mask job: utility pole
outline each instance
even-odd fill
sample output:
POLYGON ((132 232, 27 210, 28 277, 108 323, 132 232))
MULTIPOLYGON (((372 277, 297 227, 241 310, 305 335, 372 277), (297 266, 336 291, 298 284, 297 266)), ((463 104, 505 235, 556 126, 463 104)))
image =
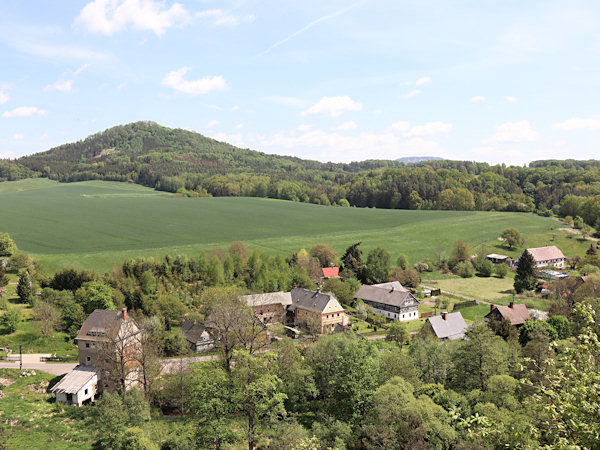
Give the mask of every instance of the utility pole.
POLYGON ((22 346, 20 343, 19 347, 20 359, 20 370, 22 370, 22 346))

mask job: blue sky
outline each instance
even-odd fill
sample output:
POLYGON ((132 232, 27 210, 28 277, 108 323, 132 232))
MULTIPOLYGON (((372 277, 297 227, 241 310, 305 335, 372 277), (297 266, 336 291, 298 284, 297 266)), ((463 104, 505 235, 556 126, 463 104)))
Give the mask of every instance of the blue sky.
POLYGON ((0 0, 0 157, 13 158, 77 140, 112 126, 140 120, 152 120, 166 126, 189 129, 246 148, 325 161, 344 161, 422 155, 520 165, 536 159, 597 158, 600 132, 600 3, 592 1, 379 1, 314 1, 96 0, 70 1, 0 0))

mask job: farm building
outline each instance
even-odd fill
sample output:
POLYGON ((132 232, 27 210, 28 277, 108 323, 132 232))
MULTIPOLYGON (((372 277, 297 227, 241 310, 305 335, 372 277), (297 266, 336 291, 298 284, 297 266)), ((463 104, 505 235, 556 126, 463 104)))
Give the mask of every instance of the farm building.
POLYGON ((89 400, 93 400, 97 393, 97 387, 99 371, 94 367, 91 366, 77 365, 73 370, 65 375, 57 384, 52 387, 50 391, 56 395, 57 401, 68 404, 80 406, 85 402, 89 400))
POLYGON ((294 288, 291 293, 292 304, 287 308, 293 316, 296 323, 306 325, 312 320, 318 326, 322 333, 327 332, 331 332, 337 324, 346 325, 349 320, 343 308, 336 298, 332 295, 323 293, 320 290, 314 291, 301 288, 294 288))
POLYGON ((365 303, 373 307, 375 313, 382 315, 387 318, 404 321, 418 319, 418 309, 419 301, 405 288, 397 281, 396 282, 384 283, 372 285, 362 285, 355 295, 355 298, 360 299, 365 303))
POLYGON ((500 264, 504 263, 508 264, 508 263, 510 259, 507 255, 496 254, 492 253, 494 254, 489 254, 485 257, 490 261, 495 264, 500 264))
POLYGON ((285 322, 286 310, 292 303, 292 297, 290 292, 283 292, 276 292, 260 294, 254 294, 242 296, 240 299, 253 309, 255 316, 264 324, 270 323, 285 322))

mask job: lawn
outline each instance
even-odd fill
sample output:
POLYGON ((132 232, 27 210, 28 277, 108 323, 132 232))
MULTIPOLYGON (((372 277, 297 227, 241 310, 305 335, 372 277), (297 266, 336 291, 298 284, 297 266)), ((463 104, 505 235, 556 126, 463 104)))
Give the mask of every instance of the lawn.
POLYGON ((8 232, 22 251, 32 254, 49 272, 70 265, 104 272, 127 258, 161 256, 167 253, 193 255, 218 247, 227 247, 234 240, 244 241, 250 250, 257 248, 272 254, 285 254, 323 242, 330 243, 340 254, 351 244, 361 240, 364 252, 379 246, 386 248, 395 257, 404 252, 413 263, 441 252, 447 255, 452 243, 459 239, 466 239, 471 246, 493 242, 505 227, 514 226, 527 235, 551 233, 562 224, 554 220, 529 214, 489 212, 389 210, 331 207, 269 199, 229 197, 213 198, 178 198, 130 183, 94 181, 64 184, 42 179, 0 183, 0 231, 8 232))
POLYGON ((512 295, 514 281, 513 274, 509 273, 506 278, 488 277, 480 277, 462 278, 457 276, 447 277, 445 279, 424 281, 424 284, 453 293, 481 300, 494 302, 499 299, 512 295))

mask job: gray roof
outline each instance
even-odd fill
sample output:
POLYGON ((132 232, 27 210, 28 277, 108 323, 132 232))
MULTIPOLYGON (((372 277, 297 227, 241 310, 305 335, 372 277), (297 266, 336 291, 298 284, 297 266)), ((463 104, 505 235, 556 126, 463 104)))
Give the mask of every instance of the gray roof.
POLYGON ((540 262, 545 261, 557 259, 564 259, 565 257, 561 250, 557 247, 553 245, 554 246, 549 246, 534 248, 528 248, 527 250, 533 257, 536 262, 540 262))
POLYGON ((460 312, 455 312, 451 313, 442 313, 442 315, 435 316, 428 318, 434 332, 438 338, 453 340, 463 338, 467 329, 467 325, 460 312), (446 314, 446 319, 444 319, 443 314, 446 314))
POLYGON ((66 374, 57 384, 52 387, 50 391, 54 393, 61 393, 74 394, 79 392, 94 376, 99 376, 96 368, 91 366, 77 365, 74 369, 66 374))
POLYGON ((95 309, 83 323, 75 339, 108 341, 109 340, 108 336, 115 336, 123 322, 122 310, 105 310, 95 309))
POLYGON ((207 328, 203 325, 190 320, 186 320, 182 325, 181 330, 185 339, 190 342, 194 344, 202 340, 202 336, 204 332, 208 333, 207 328))
POLYGON ((334 312, 343 311, 343 309, 336 298, 332 295, 318 292, 301 288, 295 288, 291 290, 292 306, 295 307, 315 312, 322 314, 326 312, 334 312), (332 299, 334 308, 329 311, 324 310, 332 299))
POLYGON ((279 292, 246 295, 239 298, 252 307, 268 305, 276 304, 280 304, 284 306, 292 305, 292 298, 290 292, 283 292, 279 291, 279 292))
POLYGON ((372 286, 377 287, 392 289, 400 291, 409 292, 407 291, 409 290, 402 286, 400 282, 398 281, 394 281, 390 282, 382 283, 372 285, 372 286))
POLYGON ((371 301, 383 304, 385 304, 397 307, 403 307, 414 302, 419 302, 409 291, 402 287, 403 290, 399 290, 394 286, 388 287, 387 283, 383 285, 362 285, 355 295, 355 297, 367 301, 371 301))

